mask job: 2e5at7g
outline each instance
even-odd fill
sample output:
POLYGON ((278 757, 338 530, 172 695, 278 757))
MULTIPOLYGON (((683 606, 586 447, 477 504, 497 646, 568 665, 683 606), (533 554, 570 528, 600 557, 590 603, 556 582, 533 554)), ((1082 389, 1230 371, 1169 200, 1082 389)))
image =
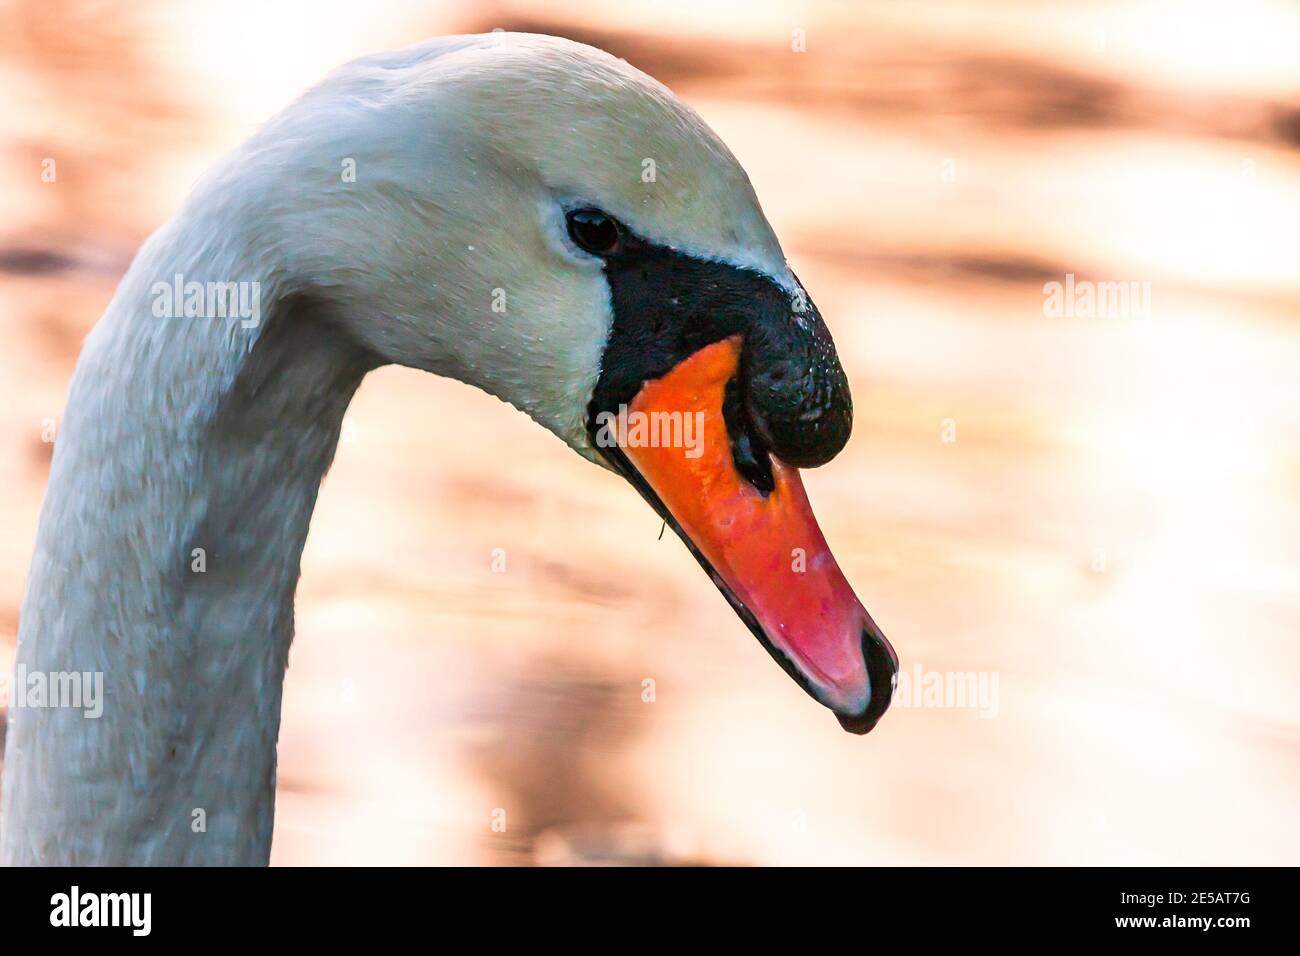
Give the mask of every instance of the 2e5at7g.
POLYGON ((1218 891, 1167 891, 1160 893, 1121 893, 1121 903, 1144 905, 1151 907, 1162 904, 1194 904, 1213 905, 1250 904, 1250 891, 1234 891, 1230 892, 1218 891))

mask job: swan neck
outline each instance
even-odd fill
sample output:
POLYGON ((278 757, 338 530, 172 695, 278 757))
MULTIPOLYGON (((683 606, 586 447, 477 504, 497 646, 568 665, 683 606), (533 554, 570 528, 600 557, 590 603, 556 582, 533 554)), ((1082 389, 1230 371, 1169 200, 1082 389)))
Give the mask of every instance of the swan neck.
POLYGON ((270 851, 282 683, 293 629, 293 599, 306 532, 322 478, 333 456, 344 412, 363 375, 377 363, 347 338, 321 304, 285 289, 251 252, 219 260, 210 242, 197 249, 169 225, 145 247, 82 351, 59 430, 19 630, 18 675, 102 675, 102 713, 52 705, 11 707, 0 814, 0 853, 8 863, 120 864, 265 863, 270 851), (196 281, 240 279, 259 282, 262 314, 256 327, 236 318, 157 317, 154 286, 179 274, 196 281))

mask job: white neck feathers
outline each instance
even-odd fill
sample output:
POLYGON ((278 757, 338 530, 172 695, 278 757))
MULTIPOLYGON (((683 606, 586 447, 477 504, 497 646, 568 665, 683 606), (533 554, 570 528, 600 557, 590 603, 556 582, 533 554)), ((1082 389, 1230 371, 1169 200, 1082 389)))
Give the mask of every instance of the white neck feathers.
POLYGON ((2 852, 9 863, 264 863, 269 856, 282 680, 292 633, 293 599, 301 554, 320 481, 332 458, 343 413, 370 361, 332 326, 328 312, 286 290, 232 232, 219 237, 181 216, 152 239, 132 267, 80 357, 57 443, 21 620, 17 661, 27 674, 103 673, 103 713, 96 720, 71 707, 13 708, 3 782, 2 852), (178 274, 186 280, 259 282, 262 315, 257 325, 233 318, 158 318, 154 283, 178 274))

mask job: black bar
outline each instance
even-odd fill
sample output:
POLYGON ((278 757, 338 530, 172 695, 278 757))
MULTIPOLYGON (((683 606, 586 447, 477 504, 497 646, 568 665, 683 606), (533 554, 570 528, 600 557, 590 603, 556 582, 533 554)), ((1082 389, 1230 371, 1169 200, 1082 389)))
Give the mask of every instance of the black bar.
POLYGON ((1180 946, 1197 938, 1230 945, 1246 941, 1257 931, 1285 932, 1293 926, 1294 871, 1285 869, 604 869, 296 869, 0 870, 0 907, 5 943, 79 935, 82 941, 113 937, 130 940, 143 924, 143 896, 132 911, 117 897, 122 925, 114 927, 53 926, 62 894, 67 916, 74 884, 82 907, 99 908, 99 893, 149 893, 149 938, 175 942, 322 941, 401 939, 403 932, 436 932, 442 942, 488 930, 494 938, 518 932, 539 942, 587 938, 616 948, 669 931, 692 934, 705 927, 741 936, 791 930, 820 947, 846 932, 875 950, 883 926, 900 938, 888 948, 943 941, 1158 940, 1180 946))

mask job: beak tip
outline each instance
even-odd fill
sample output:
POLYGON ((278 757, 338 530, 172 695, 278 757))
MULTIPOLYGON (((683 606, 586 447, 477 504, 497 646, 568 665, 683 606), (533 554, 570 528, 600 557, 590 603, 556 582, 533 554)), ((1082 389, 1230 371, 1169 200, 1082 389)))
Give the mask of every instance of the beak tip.
POLYGON ((890 644, 873 624, 862 629, 862 649, 869 679, 867 704, 861 712, 848 714, 836 711, 835 716, 845 731, 857 735, 865 735, 873 729, 889 708, 896 685, 898 666, 897 657, 890 644))
POLYGON ((864 735, 870 732, 875 727, 883 713, 872 714, 870 708, 865 712, 858 715, 834 714, 844 730, 855 735, 864 735))

